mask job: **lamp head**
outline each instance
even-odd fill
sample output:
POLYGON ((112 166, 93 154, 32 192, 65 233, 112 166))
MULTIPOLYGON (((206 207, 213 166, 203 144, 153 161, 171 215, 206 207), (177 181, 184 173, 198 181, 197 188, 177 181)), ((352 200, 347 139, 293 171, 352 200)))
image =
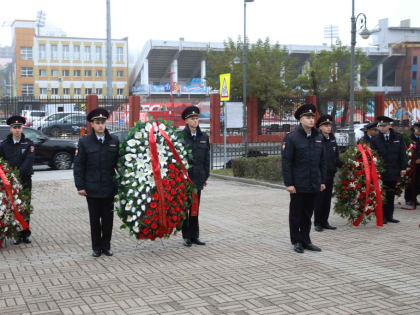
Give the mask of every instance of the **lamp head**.
POLYGON ((240 58, 237 56, 236 56, 233 61, 235 65, 236 64, 239 64, 240 62, 240 58))
POLYGON ((368 39, 371 34, 371 33, 366 27, 359 33, 362 38, 364 39, 368 39))

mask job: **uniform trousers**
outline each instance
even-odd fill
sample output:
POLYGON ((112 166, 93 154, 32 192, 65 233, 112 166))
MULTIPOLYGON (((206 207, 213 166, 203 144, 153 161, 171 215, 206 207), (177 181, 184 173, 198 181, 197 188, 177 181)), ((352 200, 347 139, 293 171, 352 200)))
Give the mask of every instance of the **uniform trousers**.
MULTIPOLYGON (((28 206, 32 205, 31 204, 31 197, 32 181, 31 177, 27 178, 22 179, 22 188, 29 191, 29 195, 28 206)), ((29 227, 28 229, 24 230, 19 233, 19 237, 22 238, 27 238, 31 235, 31 231, 29 227)), ((26 219, 25 217, 25 221, 30 225, 30 215, 29 213, 26 219)))
POLYGON ((289 209, 289 223, 291 242, 293 245, 299 242, 306 245, 311 243, 310 236, 311 223, 311 219, 314 209, 314 203, 318 193, 297 193, 293 194, 290 194, 291 199, 289 209))
POLYGON ((316 198, 314 212, 314 226, 325 226, 329 225, 328 220, 330 212, 332 195, 334 178, 334 174, 331 175, 329 174, 326 181, 326 187, 323 191, 318 193, 316 198))
POLYGON ((92 249, 95 250, 109 250, 111 246, 110 245, 112 234, 114 211, 113 213, 114 202, 114 198, 93 198, 87 197, 91 231, 92 249))
POLYGON ((386 202, 383 206, 383 217, 388 220, 393 219, 395 193, 396 181, 384 181, 383 183, 384 185, 386 202))
MULTIPOLYGON (((197 216, 191 216, 191 207, 187 212, 186 217, 183 223, 182 230, 182 235, 184 239, 198 239, 199 237, 199 225, 198 216, 199 212, 197 212, 197 216)), ((200 206, 201 193, 201 190, 199 190, 197 194, 198 196, 198 202, 200 206)), ((198 209, 199 211, 199 206, 198 209)))

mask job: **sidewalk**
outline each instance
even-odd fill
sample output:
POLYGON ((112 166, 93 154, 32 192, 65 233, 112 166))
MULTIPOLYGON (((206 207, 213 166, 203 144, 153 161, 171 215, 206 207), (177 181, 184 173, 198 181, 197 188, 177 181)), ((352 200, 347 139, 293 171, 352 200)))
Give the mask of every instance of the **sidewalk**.
POLYGON ((214 179, 210 179, 208 188, 203 192, 200 213, 201 238, 207 242, 207 246, 187 248, 182 246, 181 234, 164 241, 147 242, 142 246, 128 236, 128 231, 119 229, 121 222, 115 217, 112 245, 114 256, 94 259, 91 255, 88 216, 86 201, 77 195, 72 180, 34 181, 33 199, 35 210, 32 220, 33 241, 31 245, 8 246, 0 251, 0 314, 228 314, 420 314, 420 211, 402 211, 397 206, 395 217, 401 220, 401 224, 390 224, 378 229, 373 222, 366 226, 354 228, 335 215, 329 222, 338 226, 338 231, 312 232, 312 241, 324 250, 320 253, 306 252, 302 254, 294 253, 289 241, 288 214, 289 195, 284 190, 214 179))

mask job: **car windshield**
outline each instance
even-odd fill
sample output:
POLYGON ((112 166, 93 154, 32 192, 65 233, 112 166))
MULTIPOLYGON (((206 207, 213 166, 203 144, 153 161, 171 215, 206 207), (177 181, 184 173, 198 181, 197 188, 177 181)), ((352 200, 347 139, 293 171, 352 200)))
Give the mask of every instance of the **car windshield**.
POLYGON ((56 113, 51 115, 46 118, 46 121, 52 121, 60 119, 70 114, 68 113, 56 113))
POLYGON ((31 115, 33 117, 43 117, 45 116, 45 112, 32 112, 31 115))
POLYGON ((38 142, 42 139, 44 138, 45 139, 47 137, 42 134, 30 128, 25 128, 23 132, 27 138, 28 138, 34 142, 38 142))

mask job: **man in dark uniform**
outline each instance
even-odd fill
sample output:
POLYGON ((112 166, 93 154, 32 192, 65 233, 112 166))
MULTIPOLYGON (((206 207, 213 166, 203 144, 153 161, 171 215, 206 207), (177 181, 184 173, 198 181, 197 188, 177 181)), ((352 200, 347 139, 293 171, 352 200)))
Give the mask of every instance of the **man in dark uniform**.
POLYGON ((336 227, 330 225, 328 221, 330 210, 334 179, 337 167, 341 167, 343 163, 339 158, 339 150, 333 133, 331 132, 333 119, 331 115, 323 115, 316 121, 316 126, 321 132, 323 137, 326 154, 327 173, 326 182, 326 189, 318 193, 315 204, 314 215, 314 222, 315 230, 319 232, 323 231, 323 229, 330 229, 335 231, 336 227))
MULTIPOLYGON (((182 117, 186 124, 183 134, 187 147, 192 150, 192 156, 193 160, 192 165, 188 171, 189 176, 198 189, 198 197, 200 202, 201 192, 206 185, 210 172, 210 147, 208 135, 200 130, 199 123, 199 116, 200 112, 198 107, 194 106, 188 106, 182 113, 182 117)), ((189 209, 182 227, 183 245, 189 247, 193 244, 200 245, 205 245, 205 243, 199 239, 199 227, 198 216, 191 216, 191 209, 189 209)))
POLYGON ((359 143, 365 143, 369 146, 371 146, 371 142, 373 138, 374 137, 378 134, 378 130, 377 128, 378 122, 376 121, 374 122, 368 123, 364 128, 364 135, 359 141, 359 143))
POLYGON ((291 198, 289 210, 289 221, 291 241, 297 253, 303 253, 305 249, 316 251, 321 251, 321 249, 313 244, 310 239, 311 219, 313 213, 316 195, 325 189, 327 167, 326 162, 326 155, 322 136, 318 130, 314 128, 314 118, 316 110, 315 106, 311 104, 304 104, 297 109, 295 113, 295 117, 300 123, 297 129, 287 135, 283 143, 282 158, 282 165, 284 182, 286 186, 291 198))
POLYGON ((415 182, 411 183, 405 190, 405 199, 407 205, 414 205, 414 202, 417 202, 417 196, 420 192, 420 136, 420 123, 417 122, 413 125, 412 130, 410 137, 411 142, 416 142, 416 150, 414 151, 416 162, 416 167, 415 171, 416 173, 415 178, 415 182))
MULTIPOLYGON (((13 116, 7 119, 7 124, 10 125, 10 133, 4 141, 0 145, 0 157, 3 157, 9 164, 13 168, 19 169, 19 178, 24 189, 31 191, 32 187, 32 182, 33 166, 35 158, 35 151, 34 143, 23 135, 23 126, 26 122, 25 118, 17 115, 18 116, 13 116)), ((16 246, 22 242, 27 243, 32 243, 30 238, 31 232, 29 228, 20 232, 19 237, 13 241, 16 246)), ((28 217, 27 223, 30 224, 30 218, 28 217)), ((29 198, 29 205, 31 201, 29 198)))
POLYGON ((376 150, 384 162, 384 173, 382 177, 386 196, 386 201, 383 207, 383 223, 386 224, 388 222, 397 223, 400 221, 393 218, 394 209, 394 204, 396 181, 405 174, 408 161, 404 141, 401 134, 391 128, 391 122, 394 120, 385 116, 379 116, 377 119, 380 133, 372 139, 372 149, 376 150))
POLYGON ((117 186, 114 177, 117 166, 118 158, 119 141, 117 137, 110 134, 106 128, 106 121, 110 115, 104 108, 98 108, 93 110, 88 114, 87 119, 91 124, 93 130, 91 134, 85 136, 79 140, 77 153, 74 162, 74 174, 75 184, 79 195, 86 196, 89 211, 93 256, 98 257, 103 253, 108 256, 113 256, 110 244, 111 240, 113 224, 113 217, 114 197, 117 191, 117 186))

